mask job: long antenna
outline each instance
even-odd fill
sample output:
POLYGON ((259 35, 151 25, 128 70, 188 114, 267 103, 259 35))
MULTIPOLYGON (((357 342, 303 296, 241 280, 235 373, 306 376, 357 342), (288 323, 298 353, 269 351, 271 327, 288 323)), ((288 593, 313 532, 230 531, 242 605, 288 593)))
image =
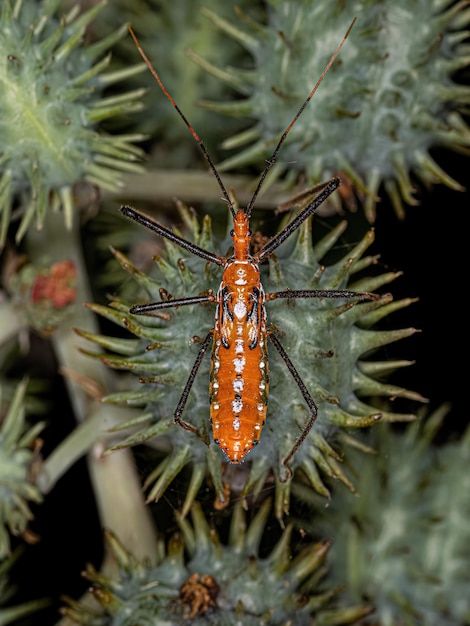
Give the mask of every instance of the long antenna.
MULTIPOLYGON (((233 217, 235 217, 235 209, 227 191, 202 139, 198 135, 189 122, 166 88, 141 46, 135 34, 130 25, 128 25, 129 32, 139 53, 153 76, 159 85, 164 94, 173 106, 193 136, 209 166, 215 176, 224 198, 228 206, 233 217)), ((252 197, 245 210, 246 215, 250 217, 255 202, 268 173, 275 162, 279 151, 288 134, 310 101, 322 82, 325 76, 334 62, 350 33, 355 23, 357 18, 354 18, 342 40, 326 65, 320 77, 308 96, 282 135, 271 156, 267 161, 267 164, 260 178, 252 197)))
POLYGON ((128 29, 137 49, 151 73, 159 85, 164 94, 173 106, 186 125, 196 141, 198 145, 216 178, 225 200, 230 210, 233 217, 235 217, 235 210, 233 204, 217 170, 208 152, 204 143, 195 131, 171 95, 166 88, 141 46, 135 34, 130 25, 128 25, 128 29))
POLYGON ((325 67, 320 77, 308 96, 288 126, 282 135, 269 160, 267 160, 267 164, 262 174, 252 197, 246 208, 245 212, 249 218, 250 217, 253 207, 262 186, 266 178, 269 171, 274 164, 276 160, 278 153, 288 134, 310 101, 322 82, 325 76, 331 67, 348 37, 357 19, 356 16, 352 21, 345 35, 325 67))

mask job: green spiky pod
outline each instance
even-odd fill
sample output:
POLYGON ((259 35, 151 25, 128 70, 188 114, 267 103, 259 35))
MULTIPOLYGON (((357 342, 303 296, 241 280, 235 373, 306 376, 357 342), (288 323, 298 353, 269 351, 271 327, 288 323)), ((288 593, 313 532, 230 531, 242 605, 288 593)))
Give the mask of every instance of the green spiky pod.
POLYGON ((377 608, 373 623, 382 626, 405 624, 412 626, 459 626, 470 623, 470 601, 468 593, 470 582, 470 528, 468 522, 470 507, 470 483, 468 469, 470 458, 470 429, 457 441, 436 446, 433 442, 435 433, 449 408, 444 405, 429 417, 406 427, 403 432, 397 433, 386 423, 371 430, 367 442, 377 453, 363 456, 349 449, 346 461, 359 468, 357 475, 358 496, 337 492, 328 511, 320 506, 314 533, 334 537, 335 547, 332 553, 331 581, 346 583, 350 598, 366 598, 377 608))
MULTIPOLYGON (((115 190, 121 183, 122 172, 141 170, 136 162, 142 152, 132 144, 140 136, 110 135, 96 129, 99 122, 140 107, 139 99, 143 91, 124 92, 118 96, 104 97, 105 87, 122 79, 123 72, 104 72, 110 61, 110 55, 103 56, 107 49, 126 33, 124 28, 95 43, 87 45, 83 43, 86 28, 104 6, 103 0, 85 13, 79 14, 78 6, 65 13, 64 1, 48 2, 4 0, 0 15, 0 108, 2 112, 0 123, 0 208, 1 214, 0 245, 4 245, 14 206, 22 218, 15 237, 19 242, 32 222, 41 229, 46 211, 62 208, 67 226, 72 224, 73 204, 73 185, 80 181, 86 181, 101 188, 115 190)), ((132 67, 127 73, 136 72, 132 67)))
MULTIPOLYGON (((328 0, 324 2, 269 0, 267 26, 244 18, 239 27, 209 12, 205 14, 228 35, 239 41, 253 56, 254 68, 251 74, 233 69, 225 73, 214 67, 212 72, 239 89, 242 100, 226 103, 206 102, 208 108, 229 116, 248 116, 256 121, 251 128, 225 142, 225 147, 239 149, 238 153, 220 165, 224 170, 259 162, 270 155, 279 137, 319 77, 354 17, 357 21, 337 61, 314 96, 314 100, 291 131, 273 173, 279 176, 288 168, 292 184, 300 175, 312 185, 337 173, 352 183, 370 222, 374 221, 377 195, 382 182, 398 216, 404 216, 404 204, 417 204, 412 174, 427 186, 439 182, 461 191, 461 186, 440 168, 429 154, 430 148, 437 146, 468 151, 470 131, 462 116, 470 98, 470 87, 453 82, 453 74, 470 62, 467 34, 470 13, 466 1, 449 5, 447 0, 404 2, 363 0, 353 3, 328 0), (426 24, 426 28, 416 28, 416 24, 426 24)), ((354 194, 343 194, 344 198, 354 206, 354 194)), ((337 197, 332 199, 340 209, 337 197)))
MULTIPOLYGON (((301 471, 316 491, 328 496, 328 491, 321 478, 321 473, 340 479, 352 488, 350 481, 340 466, 340 452, 334 448, 340 430, 369 426, 379 419, 378 410, 361 400, 360 396, 396 396, 421 401, 421 395, 378 381, 375 377, 407 363, 370 361, 364 357, 382 346, 413 334, 414 328, 391 331, 372 330, 368 328, 393 311, 412 303, 411 298, 395 303, 387 294, 378 301, 361 303, 327 298, 267 303, 268 319, 318 406, 318 421, 293 459, 292 469, 301 471)), ((209 468, 219 499, 224 500, 223 470, 224 459, 216 445, 208 446, 196 436, 181 429, 173 422, 173 415, 198 352, 200 341, 214 325, 214 305, 186 306, 157 313, 153 316, 129 315, 130 303, 116 300, 110 307, 90 304, 92 310, 129 330, 136 338, 115 338, 82 333, 87 338, 106 349, 106 353, 91 354, 113 368, 130 371, 139 376, 145 385, 107 397, 106 401, 145 409, 134 420, 121 426, 133 430, 116 448, 135 445, 161 435, 170 436, 172 452, 147 479, 147 486, 152 485, 148 500, 157 500, 186 463, 193 463, 193 474, 184 510, 188 509, 209 468)), ((353 280, 353 274, 374 265, 376 258, 362 256, 374 238, 371 230, 344 258, 325 268, 318 262, 333 248, 347 225, 344 221, 312 248, 311 226, 308 222, 280 248, 277 257, 261 268, 264 287, 268 290, 303 289, 340 289, 346 286, 358 291, 373 291, 396 279, 396 272, 353 280)), ((258 446, 250 453, 249 474, 242 495, 259 491, 272 471, 276 478, 276 513, 280 518, 289 506, 290 481, 282 482, 284 475, 281 461, 291 449, 309 417, 300 392, 280 356, 270 349, 270 391, 267 420, 258 446)), ((197 257, 186 254, 172 244, 166 244, 166 252, 156 259, 158 273, 155 280, 140 272, 128 259, 116 253, 122 264, 147 292, 149 301, 160 301, 160 287, 176 298, 196 295, 210 288, 216 291, 220 283, 220 270, 197 257)), ((209 442, 209 358, 205 358, 190 393, 183 417, 197 427, 209 442)), ((225 254, 229 247, 229 235, 217 246, 213 240, 209 217, 205 218, 201 232, 195 216, 180 203, 180 212, 193 241, 199 246, 225 254)), ((411 414, 382 412, 382 420, 414 420, 411 414)))
POLYGON ((0 560, 10 554, 10 533, 16 536, 25 534, 32 517, 29 503, 41 503, 42 497, 34 482, 33 469, 34 461, 38 459, 34 449, 38 435, 44 427, 44 423, 37 423, 29 429, 25 423, 25 404, 26 382, 22 382, 17 387, 16 392, 0 424, 0 500, 1 504, 0 517, 0 560))
MULTIPOLYGON (((218 0, 209 0, 203 3, 196 1, 189 3, 185 0, 141 0, 130 3, 123 0, 116 0, 107 12, 106 29, 110 21, 115 24, 130 23, 148 57, 162 75, 165 85, 182 111, 191 111, 191 123, 196 129, 205 127, 204 139, 211 153, 215 154, 221 140, 240 130, 243 122, 234 118, 229 120, 216 116, 207 124, 207 112, 194 105, 204 99, 220 99, 228 96, 228 90, 224 83, 215 79, 189 58, 195 54, 226 65, 240 64, 240 58, 244 51, 235 41, 226 37, 206 19, 200 13, 201 5, 218 12, 230 19, 233 13, 234 1, 222 3, 218 0)), ((145 106, 141 114, 134 116, 132 122, 137 131, 158 139, 158 155, 164 159, 165 167, 185 168, 190 158, 192 163, 195 152, 191 137, 185 128, 176 118, 171 105, 159 102, 156 81, 147 71, 143 76, 139 76, 139 86, 145 85, 148 91, 143 98, 145 106)), ((140 58, 131 38, 127 37, 122 40, 117 47, 115 59, 119 66, 127 67, 131 58, 136 61, 140 58)), ((103 19, 97 26, 102 26, 103 19)))
POLYGON ((153 567, 138 562, 110 532, 106 537, 120 570, 119 580, 107 578, 88 566, 85 576, 92 584, 92 593, 103 609, 104 615, 91 614, 84 606, 70 600, 62 612, 78 624, 101 626, 120 626, 165 624, 169 626, 189 623, 195 626, 215 625, 276 626, 315 624, 327 626, 355 623, 370 612, 371 608, 362 604, 336 610, 333 600, 338 593, 338 589, 326 589, 321 582, 325 572, 324 563, 330 546, 329 542, 306 545, 302 551, 293 556, 290 547, 292 527, 288 526, 268 555, 261 558, 259 554, 270 506, 267 500, 248 526, 241 505, 236 507, 232 517, 227 544, 223 544, 214 528, 210 527, 199 505, 192 505, 192 523, 177 516, 180 532, 171 539, 166 548, 162 544, 160 562, 153 567))

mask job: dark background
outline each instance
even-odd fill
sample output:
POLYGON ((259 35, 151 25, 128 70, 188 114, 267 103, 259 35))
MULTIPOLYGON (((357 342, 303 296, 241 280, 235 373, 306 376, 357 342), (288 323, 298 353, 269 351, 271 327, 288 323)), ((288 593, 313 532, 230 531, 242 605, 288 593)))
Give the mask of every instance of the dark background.
MULTIPOLYGON (((394 315, 403 327, 414 326, 423 332, 397 343, 398 353, 416 360, 416 364, 403 373, 405 379, 430 400, 429 405, 432 410, 445 402, 451 402, 452 407, 443 429, 448 435, 462 433, 469 423, 465 390, 464 375, 468 373, 467 356, 467 300, 464 287, 468 264, 464 251, 469 245, 466 227, 469 197, 467 193, 453 191, 441 185, 437 185, 429 192, 419 189, 420 206, 406 208, 406 217, 402 222, 395 219, 388 206, 378 212, 376 227, 376 240, 381 259, 390 269, 405 273, 390 286, 396 300, 402 297, 419 297, 419 301, 394 315)), ((437 162, 462 185, 468 185, 468 158, 442 150, 432 154, 437 162)))

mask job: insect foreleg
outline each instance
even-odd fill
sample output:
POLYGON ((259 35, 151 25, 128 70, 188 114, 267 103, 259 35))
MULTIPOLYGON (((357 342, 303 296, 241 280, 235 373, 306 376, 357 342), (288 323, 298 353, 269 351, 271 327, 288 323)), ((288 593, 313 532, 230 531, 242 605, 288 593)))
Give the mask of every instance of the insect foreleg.
POLYGON ((260 263, 268 256, 290 236, 340 185, 340 179, 336 177, 318 186, 322 190, 302 212, 295 218, 281 231, 276 235, 254 255, 255 262, 260 263))
POLYGON ((281 464, 286 470, 287 474, 285 478, 280 478, 281 482, 285 482, 292 477, 292 470, 289 465, 289 462, 298 450, 308 435, 316 420, 317 416, 317 406, 292 362, 276 336, 269 330, 268 335, 271 341, 279 353, 293 377, 299 388, 312 414, 304 426, 300 435, 287 455, 282 459, 281 464))
POLYGON ((266 301, 271 301, 277 299, 314 298, 344 298, 362 300, 378 300, 384 297, 378 294, 363 292, 357 292, 350 290, 285 290, 287 291, 273 292, 266 293, 266 301))
POLYGON ((127 217, 155 232, 156 233, 195 255, 221 266, 225 266, 225 259, 182 238, 177 235, 151 218, 128 206, 122 206, 120 210, 127 217))
POLYGON ((196 376, 204 356, 211 342, 214 333, 214 329, 211 329, 202 343, 181 396, 174 414, 174 421, 182 428, 195 434, 208 445, 210 444, 202 436, 199 429, 195 426, 187 422, 181 418, 183 412, 190 392, 196 376))
POLYGON ((196 304, 207 303, 216 301, 216 296, 210 295, 203 296, 198 296, 179 299, 168 300, 162 302, 142 304, 143 305, 136 305, 130 308, 129 313, 136 315, 145 315, 158 310, 196 304))

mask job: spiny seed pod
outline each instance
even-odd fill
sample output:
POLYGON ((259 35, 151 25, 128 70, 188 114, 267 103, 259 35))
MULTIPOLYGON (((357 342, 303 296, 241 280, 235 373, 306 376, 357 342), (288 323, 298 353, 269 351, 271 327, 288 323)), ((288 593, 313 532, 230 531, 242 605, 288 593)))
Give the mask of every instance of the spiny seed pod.
POLYGON ((368 442, 377 454, 360 455, 352 450, 348 451, 346 461, 357 468, 358 495, 335 492, 330 508, 319 507, 315 519, 315 536, 335 536, 335 547, 331 554, 330 580, 333 584, 346 583, 349 598, 365 598, 377 608, 373 623, 383 626, 406 624, 413 626, 459 626, 470 622, 470 599, 467 592, 470 585, 470 528, 468 521, 470 506, 470 478, 468 470, 470 459, 470 428, 459 440, 437 446, 433 442, 433 438, 449 407, 445 405, 423 421, 408 425, 404 432, 396 433, 386 423, 371 430, 368 442))
POLYGON ((1 504, 0 517, 0 560, 10 553, 10 533, 17 536, 27 533, 27 526, 33 517, 28 505, 29 502, 40 503, 42 499, 40 492, 34 484, 33 465, 36 458, 34 447, 39 433, 44 427, 44 423, 38 423, 28 429, 25 424, 25 409, 24 404, 27 383, 24 381, 18 385, 16 392, 6 413, 1 419, 0 428, 0 500, 1 504))
MULTIPOLYGON (((72 186, 83 179, 100 187, 113 190, 120 185, 122 172, 141 170, 136 162, 142 152, 130 143, 140 136, 110 135, 96 129, 99 122, 138 108, 142 91, 127 92, 117 96, 103 97, 104 88, 121 80, 124 72, 103 73, 111 58, 102 54, 125 33, 125 28, 94 44, 83 45, 85 29, 105 5, 102 1, 80 16, 77 7, 58 17, 58 9, 66 4, 63 0, 56 2, 18 1, 4 0, 0 15, 0 73, 2 84, 0 92, 0 208, 1 214, 0 245, 4 244, 14 205, 20 209, 21 221, 15 237, 20 240, 34 221, 39 229, 43 222, 46 211, 63 207, 66 225, 71 225, 73 209, 72 186)), ((136 72, 132 67, 127 73, 136 72)))
MULTIPOLYGON (((387 344, 412 335, 416 329, 379 331, 368 328, 388 314, 411 303, 412 298, 392 303, 389 294, 377 301, 358 302, 328 298, 266 303, 268 319, 318 406, 317 422, 292 460, 292 470, 301 470, 315 490, 325 496, 329 493, 320 476, 320 472, 339 479, 352 488, 350 481, 340 466, 340 453, 333 448, 340 429, 369 427, 381 417, 377 409, 360 400, 359 396, 398 396, 415 401, 424 400, 419 394, 381 382, 375 378, 409 362, 367 361, 364 356, 387 344)), ((106 353, 90 354, 113 368, 134 372, 145 383, 137 388, 109 396, 105 401, 145 408, 135 419, 122 425, 122 429, 132 429, 132 434, 114 448, 129 447, 162 435, 170 437, 173 451, 147 480, 147 486, 153 483, 148 500, 158 500, 174 477, 190 462, 194 467, 184 511, 188 509, 209 469, 220 501, 226 497, 223 481, 224 458, 216 445, 208 446, 199 438, 175 425, 173 415, 199 349, 200 339, 214 326, 214 305, 197 305, 156 312, 148 316, 129 314, 131 303, 117 300, 110 307, 93 304, 87 305, 94 311, 133 333, 137 338, 115 338, 82 332, 83 336, 106 349, 106 353)), ((374 265, 376 257, 361 257, 373 240, 372 230, 343 258, 326 268, 318 262, 333 248, 347 225, 343 221, 313 248, 310 219, 304 224, 261 269, 263 285, 267 290, 304 289, 341 289, 345 287, 358 291, 374 291, 395 279, 397 272, 350 281, 354 273, 374 265)), ((290 452, 309 416, 301 395, 284 362, 274 350, 270 350, 270 388, 267 419, 258 445, 250 454, 249 474, 242 495, 259 491, 272 471, 276 478, 276 513, 280 518, 289 506, 290 481, 282 482, 284 471, 281 461, 290 452)), ((194 295, 210 289, 216 291, 220 283, 220 270, 200 258, 181 253, 181 249, 165 242, 166 253, 156 259, 158 273, 155 280, 141 272, 121 254, 115 253, 124 267, 148 293, 150 301, 194 295)), ((209 358, 205 358, 190 393, 183 417, 197 428, 209 442, 209 358)), ((196 217, 179 203, 181 215, 190 233, 190 239, 203 248, 225 254, 229 248, 229 234, 222 244, 214 245, 209 218, 205 218, 201 233, 196 217)), ((382 419, 393 421, 415 419, 411 414, 382 412, 382 419)))
MULTIPOLYGON (((460 191, 462 187, 439 167, 429 154, 430 147, 441 146, 460 151, 469 149, 470 129, 462 117, 470 97, 470 87, 453 82, 453 73, 469 64, 469 55, 466 28, 470 20, 470 11, 466 1, 449 4, 448 0, 406 2, 361 0, 352 4, 340 1, 268 0, 268 18, 265 26, 245 17, 239 27, 206 10, 206 15, 229 36, 233 37, 252 54, 255 66, 250 74, 245 70, 208 68, 242 94, 242 100, 227 103, 205 102, 211 109, 230 116, 246 116, 256 121, 251 128, 225 142, 227 148, 245 148, 219 166, 224 169, 260 162, 270 154, 280 134, 321 73, 328 59, 354 17, 358 19, 338 60, 314 97, 314 101, 293 129, 279 158, 276 174, 281 175, 287 168, 296 178, 300 175, 312 185, 337 173, 352 183, 370 222, 374 221, 377 195, 382 182, 400 218, 404 215, 403 203, 417 205, 412 174, 427 186, 440 182, 460 191), (425 24, 427 28, 417 28, 416 24, 425 24)), ((347 202, 354 204, 354 196, 343 194, 347 202)))
POLYGON ((101 618, 71 599, 61 612, 78 624, 101 626, 119 626, 165 624, 169 626, 187 623, 196 626, 214 624, 256 626, 263 624, 274 626, 299 626, 312 623, 327 626, 355 623, 370 612, 370 607, 362 605, 335 608, 333 599, 338 593, 337 589, 326 589, 319 583, 324 576, 324 564, 330 545, 329 541, 306 545, 304 549, 293 557, 290 548, 292 527, 286 527, 278 542, 264 558, 259 555, 270 504, 267 500, 247 527, 241 505, 236 507, 231 522, 227 545, 222 543, 216 531, 209 526, 199 505, 194 505, 192 511, 192 525, 181 517, 177 517, 181 532, 170 540, 166 549, 162 545, 160 562, 154 567, 140 563, 123 547, 115 536, 108 532, 105 536, 120 569, 119 580, 108 578, 88 566, 84 576, 92 583, 91 591, 106 613, 101 618))

